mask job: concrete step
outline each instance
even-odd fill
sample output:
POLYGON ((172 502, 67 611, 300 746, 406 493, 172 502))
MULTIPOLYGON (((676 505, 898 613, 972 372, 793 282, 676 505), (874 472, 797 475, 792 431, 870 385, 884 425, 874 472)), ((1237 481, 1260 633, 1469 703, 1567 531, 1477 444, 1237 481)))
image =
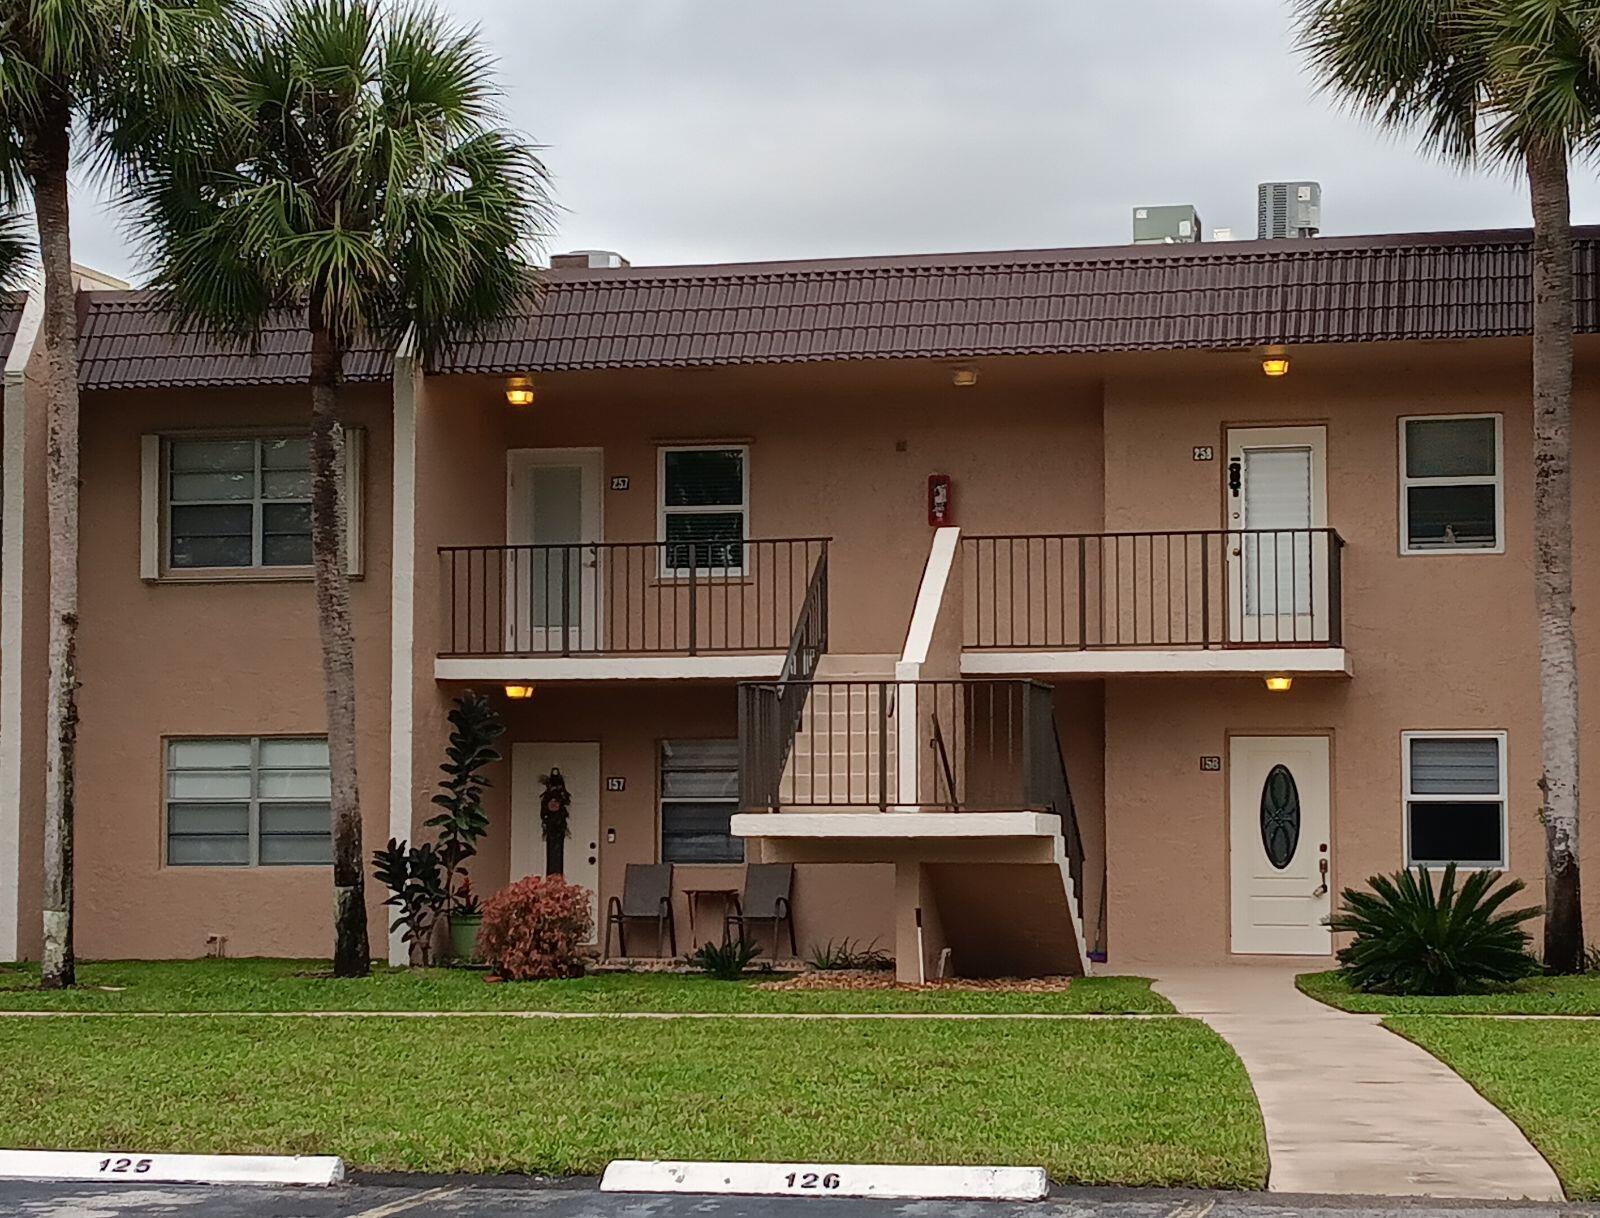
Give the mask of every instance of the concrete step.
POLYGON ((897 654, 835 653, 825 653, 819 660, 815 680, 889 680, 894 678, 896 664, 899 658, 897 654))

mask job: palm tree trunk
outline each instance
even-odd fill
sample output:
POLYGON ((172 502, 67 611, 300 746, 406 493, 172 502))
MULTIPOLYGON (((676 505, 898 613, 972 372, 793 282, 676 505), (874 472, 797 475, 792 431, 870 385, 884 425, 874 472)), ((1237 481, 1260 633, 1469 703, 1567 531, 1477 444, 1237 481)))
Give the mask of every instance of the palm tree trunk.
POLYGON ((75 287, 73 283, 67 176, 70 154, 69 115, 64 102, 56 106, 29 156, 44 281, 41 335, 47 404, 47 460, 46 481, 49 569, 47 752, 44 829, 42 986, 61 989, 75 984, 73 925, 74 786, 77 703, 79 408, 75 287))
POLYGON ((1564 148, 1531 151, 1526 161, 1533 212, 1533 343, 1535 570, 1540 659, 1542 816, 1546 837, 1546 873, 1544 959, 1547 969, 1564 974, 1580 970, 1583 942, 1579 876, 1579 715, 1576 648, 1573 626, 1571 438, 1574 297, 1567 155, 1564 148))
POLYGON ((357 775, 355 669, 347 567, 344 434, 339 414, 339 386, 343 351, 314 303, 311 314, 311 391, 313 412, 310 448, 312 483, 311 527, 316 601, 325 687, 331 786, 331 824, 335 902, 333 973, 341 977, 362 977, 370 973, 370 952, 363 880, 362 831, 357 775))

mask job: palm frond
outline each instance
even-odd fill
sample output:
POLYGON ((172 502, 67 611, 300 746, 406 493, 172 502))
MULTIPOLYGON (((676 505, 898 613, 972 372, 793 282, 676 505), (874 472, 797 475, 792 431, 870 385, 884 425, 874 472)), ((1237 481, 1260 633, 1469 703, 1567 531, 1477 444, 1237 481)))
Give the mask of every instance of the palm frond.
POLYGON ((498 124, 497 93, 489 59, 476 35, 456 29, 432 9, 414 3, 389 8, 375 0, 289 0, 232 46, 218 49, 215 75, 225 100, 139 176, 129 201, 158 286, 170 294, 180 315, 238 333, 287 301, 309 308, 345 345, 358 332, 389 343, 412 331, 422 351, 435 358, 448 342, 520 307, 531 289, 531 261, 553 218, 547 177, 532 144, 498 124), (220 258, 223 269, 200 274, 199 260, 220 258))

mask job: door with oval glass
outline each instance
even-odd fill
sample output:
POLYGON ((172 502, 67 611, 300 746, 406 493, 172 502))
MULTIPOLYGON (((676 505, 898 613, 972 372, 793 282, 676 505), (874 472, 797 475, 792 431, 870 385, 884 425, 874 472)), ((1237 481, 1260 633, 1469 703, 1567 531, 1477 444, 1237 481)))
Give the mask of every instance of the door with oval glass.
POLYGON ((1230 739, 1230 794, 1232 951, 1244 954, 1325 955, 1331 953, 1331 933, 1323 922, 1331 910, 1330 805, 1329 739, 1325 736, 1238 736, 1230 739))

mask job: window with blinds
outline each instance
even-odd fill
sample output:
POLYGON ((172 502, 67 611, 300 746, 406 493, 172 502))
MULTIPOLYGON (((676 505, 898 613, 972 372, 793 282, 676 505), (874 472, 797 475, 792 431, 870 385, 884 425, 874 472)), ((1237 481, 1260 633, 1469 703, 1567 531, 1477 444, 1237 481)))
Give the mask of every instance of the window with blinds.
POLYGON ((659 483, 661 499, 659 520, 663 573, 685 575, 691 569, 734 574, 743 571, 743 542, 747 535, 748 501, 748 449, 741 446, 695 446, 660 449, 659 483))
POLYGON ((171 439, 167 455, 167 508, 168 566, 175 570, 285 567, 305 567, 311 564, 309 439, 301 437, 171 439))
POLYGON ((255 738, 174 739, 166 747, 166 858, 169 866, 261 866, 326 865, 332 862, 330 823, 330 772, 326 738, 255 738))
POLYGON ((660 784, 661 861, 680 863, 735 863, 744 861, 743 840, 730 835, 730 818, 737 809, 739 790, 738 742, 734 740, 683 740, 662 742, 660 784))
POLYGON ((1417 553, 1467 549, 1497 551, 1501 549, 1502 489, 1500 415, 1402 418, 1400 435, 1401 553, 1417 553))
POLYGON ((1508 865, 1506 824, 1505 733, 1406 734, 1403 738, 1407 865, 1432 867, 1454 862, 1464 867, 1503 868, 1508 865))

